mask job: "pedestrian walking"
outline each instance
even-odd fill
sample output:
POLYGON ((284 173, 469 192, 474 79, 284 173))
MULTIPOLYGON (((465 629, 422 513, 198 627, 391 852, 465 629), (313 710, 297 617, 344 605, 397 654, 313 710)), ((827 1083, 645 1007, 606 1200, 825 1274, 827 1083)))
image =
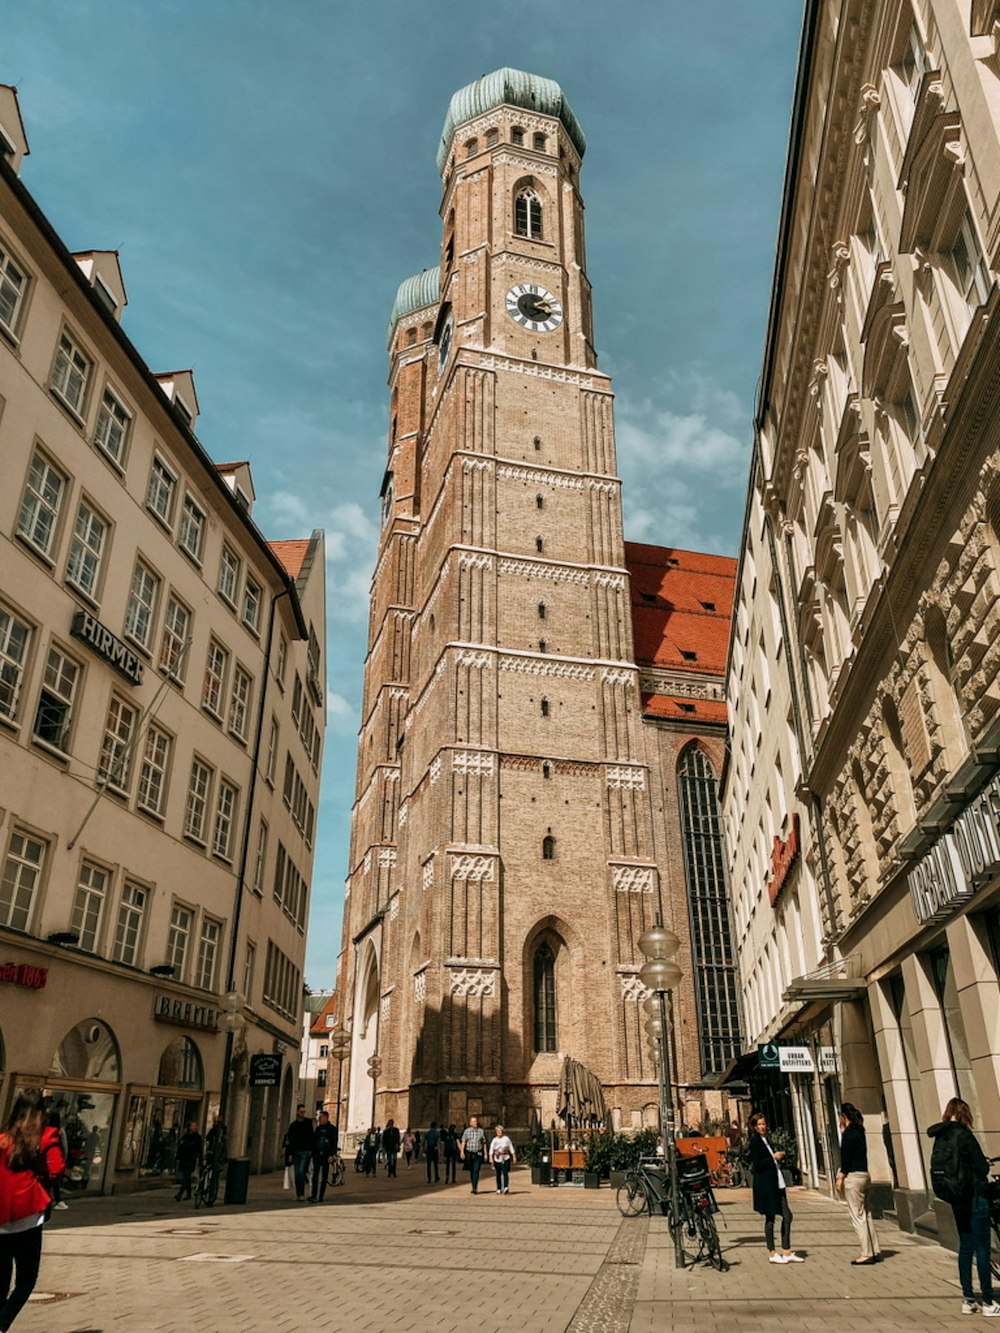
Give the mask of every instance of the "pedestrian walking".
POLYGON ((401 1138, 400 1132, 395 1125, 394 1120, 390 1118, 382 1134, 382 1144, 385 1155, 388 1177, 397 1177, 397 1163, 401 1138))
MULTIPOLYGON (((68 1139, 65 1131, 62 1127, 60 1114, 56 1111, 50 1111, 47 1118, 48 1126, 56 1130, 58 1138, 59 1147, 65 1163, 68 1159, 68 1139)), ((62 1183, 66 1168, 50 1180, 53 1200, 53 1209, 58 1210, 65 1210, 69 1207, 62 1197, 62 1183)))
POLYGON ((289 1126, 286 1132, 283 1145, 286 1165, 291 1165, 293 1170, 296 1200, 300 1202, 305 1200, 306 1177, 312 1155, 314 1139, 314 1122, 306 1116, 305 1104, 299 1104, 296 1109, 296 1118, 289 1126))
POLYGON ((459 1136, 455 1125, 451 1124, 442 1134, 442 1149, 445 1172, 445 1183, 455 1183, 457 1178, 457 1166, 460 1155, 459 1146, 459 1136))
POLYGON ((365 1137, 362 1148, 362 1166, 365 1177, 375 1177, 377 1173, 378 1147, 378 1132, 375 1127, 371 1127, 365 1137))
POLYGON ((407 1169, 410 1168, 414 1152, 416 1140, 412 1132, 407 1128, 402 1137, 402 1148, 407 1169))
POLYGON ((942 1113, 942 1120, 928 1128, 927 1133, 934 1141, 931 1162, 931 1178, 935 1196, 951 1204, 959 1237, 958 1269, 963 1298, 961 1313, 1000 1317, 1000 1304, 994 1301, 990 1260, 991 1238, 989 1199, 987 1192, 989 1162, 972 1131, 972 1110, 964 1100, 955 1097, 948 1102, 942 1113), (973 1257, 976 1261, 982 1301, 976 1299, 972 1281, 973 1257))
POLYGON ((460 1146, 463 1162, 463 1168, 470 1172, 471 1194, 478 1194, 479 1177, 485 1154, 485 1133, 479 1126, 477 1116, 472 1116, 461 1137, 460 1146))
POLYGON ((43 1096, 36 1088, 18 1094, 0 1139, 0 1302, 0 1330, 8 1331, 33 1291, 40 1267, 43 1228, 51 1202, 51 1195, 45 1183, 61 1174, 65 1168, 65 1160, 59 1145, 58 1129, 48 1125, 43 1096))
POLYGON ((868 1197, 871 1181, 869 1172, 866 1137, 863 1115, 853 1104, 844 1102, 840 1109, 841 1144, 840 1149, 840 1168, 836 1177, 836 1189, 844 1195, 853 1227, 859 1240, 860 1256, 850 1261, 854 1265, 870 1265, 880 1261, 880 1248, 868 1204, 868 1197))
POLYGON ((803 1258, 790 1249, 791 1225, 793 1218, 787 1199, 787 1189, 781 1165, 785 1155, 783 1151, 772 1149, 767 1139, 767 1122, 763 1112, 754 1112, 749 1119, 750 1137, 749 1152, 753 1175, 753 1209, 765 1217, 765 1238, 770 1263, 780 1264, 804 1262, 803 1258), (777 1216, 781 1216, 781 1237, 782 1251, 778 1254, 774 1241, 774 1224, 777 1216))
POLYGON ((423 1140, 426 1163, 427 1183, 431 1183, 431 1173, 433 1168, 434 1183, 439 1183, 440 1178, 439 1169, 439 1147, 440 1135, 436 1121, 432 1121, 428 1131, 423 1140))
POLYGON ((319 1115, 314 1134, 312 1152, 312 1178, 310 1202, 324 1202, 329 1176, 330 1160, 338 1151, 338 1128, 332 1124, 328 1112, 322 1111, 319 1115))
POLYGON ((374 1131, 375 1137, 375 1146, 376 1162, 384 1162, 383 1142, 382 1127, 376 1126, 374 1131))
POLYGON ((174 1200, 179 1201, 183 1198, 192 1199, 192 1178, 195 1170, 201 1161, 203 1149, 203 1141, 196 1121, 192 1120, 188 1124, 178 1143, 176 1162, 179 1187, 174 1200))
POLYGON ((490 1142, 488 1154, 490 1162, 494 1166, 496 1177, 496 1194, 509 1194, 509 1180, 511 1164, 515 1158, 515 1150, 511 1139, 506 1135, 503 1125, 498 1124, 495 1128, 494 1138, 490 1142))
POLYGON ((414 1158, 417 1162, 422 1154, 422 1138, 420 1130, 418 1129, 414 1131, 414 1158))

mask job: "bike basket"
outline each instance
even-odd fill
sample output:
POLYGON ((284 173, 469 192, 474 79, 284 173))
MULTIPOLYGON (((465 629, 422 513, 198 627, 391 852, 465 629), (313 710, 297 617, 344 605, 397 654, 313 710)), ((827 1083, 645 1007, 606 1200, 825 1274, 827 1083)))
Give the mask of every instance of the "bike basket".
POLYGON ((677 1162, 678 1177, 682 1186, 686 1189, 698 1188, 706 1185, 710 1178, 706 1154, 695 1154, 690 1156, 678 1157, 677 1162))

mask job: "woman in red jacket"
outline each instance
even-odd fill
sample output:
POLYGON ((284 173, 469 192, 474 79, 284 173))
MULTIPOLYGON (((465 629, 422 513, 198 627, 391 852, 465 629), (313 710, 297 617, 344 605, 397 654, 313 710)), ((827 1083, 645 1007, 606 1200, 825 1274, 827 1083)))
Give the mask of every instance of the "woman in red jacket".
POLYGON ((42 1228, 51 1204, 51 1196, 45 1184, 61 1174, 65 1165, 56 1130, 46 1124, 47 1118, 42 1094, 33 1088, 18 1095, 0 1140, 0 1298, 0 1333, 6 1333, 31 1294, 38 1276, 42 1246, 42 1228), (16 1267, 16 1282, 11 1286, 16 1267))

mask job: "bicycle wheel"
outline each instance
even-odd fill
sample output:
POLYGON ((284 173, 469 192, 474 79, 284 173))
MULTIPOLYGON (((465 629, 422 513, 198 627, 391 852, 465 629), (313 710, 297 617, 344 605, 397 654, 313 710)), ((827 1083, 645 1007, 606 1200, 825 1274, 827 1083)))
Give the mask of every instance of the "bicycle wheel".
POLYGON ((199 1175, 197 1184, 194 1193, 194 1204, 196 1210, 203 1206, 206 1202, 204 1186, 205 1180, 205 1175, 203 1171, 199 1175))
POLYGON ((335 1187, 344 1184, 346 1176, 346 1170, 342 1159, 338 1157, 335 1161, 332 1173, 332 1182, 335 1187))
POLYGON ((616 1198, 617 1207, 623 1217, 635 1217, 640 1215, 648 1209, 649 1205, 646 1191, 643 1181, 637 1176, 629 1176, 623 1184, 618 1187, 616 1198))
POLYGON ((702 1209, 698 1212, 696 1220, 699 1236, 700 1246, 711 1265, 721 1272, 729 1267, 722 1254, 721 1244, 713 1216, 708 1209, 702 1209))

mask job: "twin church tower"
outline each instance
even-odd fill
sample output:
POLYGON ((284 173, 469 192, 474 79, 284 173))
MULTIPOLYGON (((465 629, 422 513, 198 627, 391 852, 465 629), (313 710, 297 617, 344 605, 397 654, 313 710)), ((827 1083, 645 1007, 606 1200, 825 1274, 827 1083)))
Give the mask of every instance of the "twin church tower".
MULTIPOLYGON (((452 97, 437 155, 443 187, 441 262, 401 284, 390 318, 391 406, 380 546, 373 582, 343 941, 338 967, 339 1019, 351 1032, 339 1122, 353 1132, 393 1116, 398 1124, 459 1123, 474 1112, 517 1129, 552 1117, 565 1054, 596 1072, 619 1124, 647 1122, 656 1102, 655 1074, 643 1038, 637 938, 658 914, 685 940, 678 1018, 683 1083, 704 1082, 684 852, 674 791, 678 738, 642 721, 650 687, 637 666, 609 380, 596 367, 580 183, 585 136, 557 83, 506 68, 476 81, 452 97)), ((717 772, 723 748, 717 708, 692 717, 686 752, 717 772)), ((689 672, 690 700, 707 695, 689 672)))

